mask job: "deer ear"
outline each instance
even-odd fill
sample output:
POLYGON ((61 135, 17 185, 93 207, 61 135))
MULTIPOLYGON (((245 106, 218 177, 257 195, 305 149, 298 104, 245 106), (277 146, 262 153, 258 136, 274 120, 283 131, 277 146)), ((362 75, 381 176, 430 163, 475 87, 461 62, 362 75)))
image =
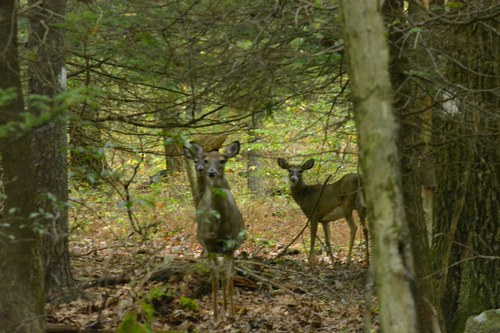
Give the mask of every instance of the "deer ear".
POLYGON ((287 161, 286 160, 282 158, 278 158, 277 161, 279 166, 284 169, 289 169, 289 165, 287 161))
POLYGON ((194 150, 195 156, 199 157, 203 156, 204 152, 202 147, 198 144, 194 142, 192 142, 192 145, 194 150))
POLYGON ((190 159, 194 159, 194 157, 191 151, 188 147, 184 146, 183 147, 183 151, 185 156, 190 159))
POLYGON ((314 159, 310 159, 308 160, 302 164, 302 167, 301 165, 302 170, 306 170, 311 169, 314 165, 314 159))
POLYGON ((233 141, 228 147, 225 154, 227 159, 235 156, 239 153, 240 149, 240 142, 238 141, 233 141))
POLYGON ((188 158, 193 159, 193 160, 202 156, 203 154, 203 148, 198 144, 194 142, 190 142, 189 144, 183 147, 184 153, 188 158))

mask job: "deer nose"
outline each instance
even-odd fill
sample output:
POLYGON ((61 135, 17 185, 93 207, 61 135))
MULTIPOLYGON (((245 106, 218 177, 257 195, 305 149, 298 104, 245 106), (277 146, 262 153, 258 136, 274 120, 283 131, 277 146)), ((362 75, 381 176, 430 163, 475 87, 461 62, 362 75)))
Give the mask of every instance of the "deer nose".
POLYGON ((297 182, 298 181, 298 177, 296 176, 291 176, 290 179, 291 182, 297 182))
POLYGON ((214 178, 217 174, 216 171, 210 170, 208 171, 208 175, 210 178, 214 178))

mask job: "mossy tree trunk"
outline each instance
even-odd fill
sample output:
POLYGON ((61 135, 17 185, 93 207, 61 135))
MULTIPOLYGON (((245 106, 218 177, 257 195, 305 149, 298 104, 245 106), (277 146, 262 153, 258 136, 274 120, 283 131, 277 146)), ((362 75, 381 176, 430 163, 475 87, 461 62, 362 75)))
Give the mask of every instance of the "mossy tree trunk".
POLYGON ((428 18, 423 4, 418 5, 412 2, 407 10, 403 0, 386 0, 384 4, 384 15, 388 32, 390 52, 390 71, 392 84, 395 92, 394 97, 394 106, 400 126, 399 133, 399 148, 401 159, 401 169, 405 210, 408 223, 416 277, 416 295, 419 320, 421 332, 431 333, 440 331, 435 300, 431 280, 431 263, 428 225, 425 217, 422 196, 421 162, 425 147, 423 135, 424 131, 422 117, 429 108, 427 94, 422 88, 426 84, 411 74, 416 72, 425 73, 429 69, 426 45, 428 37, 425 31, 417 34, 408 33, 413 24, 417 24, 428 18))
POLYGON ((383 22, 378 1, 362 1, 342 0, 341 5, 341 13, 343 20, 344 39, 346 44, 352 93, 360 148, 360 160, 362 169, 370 226, 376 289, 380 304, 380 323, 383 332, 414 333, 419 331, 416 304, 414 294, 415 280, 410 242, 403 203, 400 163, 397 141, 398 129, 392 107, 392 90, 388 67, 389 55, 383 22))

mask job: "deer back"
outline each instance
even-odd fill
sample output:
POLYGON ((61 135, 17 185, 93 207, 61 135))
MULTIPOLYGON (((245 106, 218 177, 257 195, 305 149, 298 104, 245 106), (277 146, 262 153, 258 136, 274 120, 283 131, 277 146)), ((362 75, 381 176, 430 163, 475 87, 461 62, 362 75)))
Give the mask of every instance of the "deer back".
POLYGON ((314 215, 319 220, 323 220, 328 216, 326 220, 330 221, 343 217, 354 209, 358 187, 359 175, 352 173, 344 176, 333 183, 325 185, 324 189, 322 184, 295 186, 291 187, 292 196, 299 205, 306 216, 310 217, 314 210, 314 215), (318 202, 318 200, 321 193, 321 198, 318 202))

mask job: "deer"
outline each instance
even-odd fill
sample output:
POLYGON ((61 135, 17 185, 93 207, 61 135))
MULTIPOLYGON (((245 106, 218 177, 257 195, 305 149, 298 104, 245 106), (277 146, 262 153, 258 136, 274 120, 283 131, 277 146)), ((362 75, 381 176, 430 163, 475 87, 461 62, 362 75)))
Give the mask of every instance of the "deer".
POLYGON ((196 208, 203 195, 205 190, 205 185, 206 185, 204 172, 205 168, 205 161, 203 148, 200 145, 193 142, 190 142, 188 146, 184 146, 183 148, 185 156, 193 161, 195 166, 196 172, 196 176, 197 188, 194 194, 194 200, 195 206, 196 208))
MULTIPOLYGON (((205 166, 203 154, 204 150, 200 145, 193 142, 189 142, 189 144, 183 146, 184 155, 189 159, 193 161, 196 171, 196 191, 194 191, 193 196, 195 207, 196 207, 203 194, 205 187, 205 178, 203 173, 205 166)), ((204 147, 211 151, 219 150, 219 149, 227 138, 228 133, 219 135, 214 138, 204 138, 204 147)))
POLYGON ((196 206, 197 239, 208 256, 210 271, 213 318, 217 322, 219 313, 217 296, 220 283, 222 289, 224 310, 227 314, 229 302, 230 317, 234 317, 234 303, 233 299, 234 289, 233 283, 235 252, 246 238, 246 231, 242 216, 225 176, 225 166, 227 161, 238 154, 240 150, 240 141, 233 141, 222 154, 218 150, 204 152, 202 147, 195 143, 191 143, 191 149, 185 149, 189 150, 200 164, 197 168, 201 183, 204 187, 199 193, 200 197, 196 206), (203 168, 200 167, 203 160, 203 168))
POLYGON ((367 261, 369 261, 368 238, 368 230, 366 224, 366 210, 361 189, 361 177, 356 173, 350 173, 345 175, 334 183, 324 185, 320 184, 309 185, 304 182, 303 177, 303 172, 310 169, 314 166, 314 159, 310 159, 306 161, 301 165, 292 165, 282 158, 278 158, 278 165, 289 172, 289 180, 292 197, 310 221, 311 233, 311 240, 309 258, 309 263, 314 263, 314 253, 315 241, 319 222, 323 225, 325 236, 325 241, 328 253, 333 263, 333 256, 330 239, 330 229, 329 222, 337 220, 341 218, 345 218, 350 228, 350 241, 348 254, 346 262, 349 266, 357 228, 352 215, 353 210, 357 210, 362 228, 366 245, 366 255, 367 261))

